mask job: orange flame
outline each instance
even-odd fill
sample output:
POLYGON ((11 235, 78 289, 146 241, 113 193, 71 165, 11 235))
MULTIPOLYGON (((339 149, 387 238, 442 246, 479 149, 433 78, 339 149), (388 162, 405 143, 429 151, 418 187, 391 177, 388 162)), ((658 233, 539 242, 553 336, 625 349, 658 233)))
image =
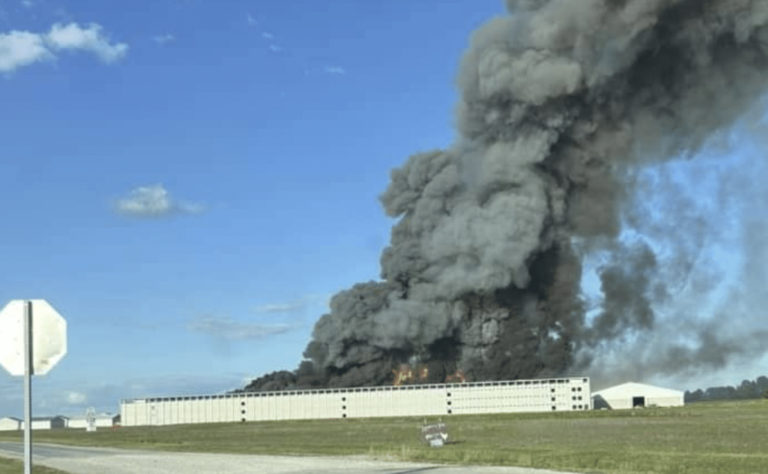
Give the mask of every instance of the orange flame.
POLYGON ((401 364, 399 368, 391 370, 394 376, 393 383, 394 386, 401 386, 403 385, 427 380, 429 375, 429 368, 425 365, 421 365, 414 368, 407 364, 401 364))
POLYGON ((424 381, 428 380, 429 372, 429 368, 426 366, 422 366, 419 370, 419 380, 424 381))
MULTIPOLYGON (((399 386, 421 382, 427 382, 429 375, 429 369, 427 365, 421 365, 413 367, 407 364, 402 364, 397 368, 392 370, 393 376, 393 386, 399 386)), ((445 383, 466 383, 467 378, 463 371, 457 369, 455 372, 446 376, 445 383)))
POLYGON ((453 374, 449 374, 446 378, 445 382, 448 383, 466 383, 466 377, 462 370, 457 370, 453 374))
POLYGON ((396 386, 400 386, 410 381, 413 377, 413 373, 411 367, 403 363, 398 369, 393 369, 392 371, 394 376, 393 385, 396 386))

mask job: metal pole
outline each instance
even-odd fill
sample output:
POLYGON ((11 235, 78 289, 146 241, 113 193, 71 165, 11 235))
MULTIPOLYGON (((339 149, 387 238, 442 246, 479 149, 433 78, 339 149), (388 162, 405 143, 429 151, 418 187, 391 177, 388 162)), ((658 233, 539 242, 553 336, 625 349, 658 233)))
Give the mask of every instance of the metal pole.
POLYGON ((24 301, 24 356, 25 364, 24 387, 24 416, 25 420, 24 431, 24 474, 31 474, 32 468, 32 433, 31 429, 32 417, 31 401, 32 395, 31 386, 33 368, 32 365, 32 353, 33 349, 32 344, 32 301, 24 301))

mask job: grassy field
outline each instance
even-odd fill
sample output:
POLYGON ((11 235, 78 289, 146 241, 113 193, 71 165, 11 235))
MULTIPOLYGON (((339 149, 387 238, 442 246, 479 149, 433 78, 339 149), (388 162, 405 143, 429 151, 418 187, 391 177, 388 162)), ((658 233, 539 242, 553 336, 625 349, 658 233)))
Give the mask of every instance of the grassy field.
MULTIPOLYGON (((422 419, 407 418, 387 419, 269 422, 105 429, 95 433, 65 430, 35 433, 35 441, 69 444, 164 450, 264 454, 329 455, 366 455, 379 458, 461 464, 515 465, 585 472, 628 473, 768 473, 768 399, 742 402, 697 403, 683 408, 649 408, 640 410, 480 416, 455 416, 444 419, 453 442, 440 449, 429 448, 420 442, 419 431, 422 419)), ((0 434, 0 440, 20 439, 20 434, 0 434)))
MULTIPOLYGON (((24 468, 23 462, 3 457, 0 457, 0 474, 18 474, 23 472, 24 468)), ((66 474, 61 471, 41 466, 37 466, 33 465, 32 474, 66 474)))

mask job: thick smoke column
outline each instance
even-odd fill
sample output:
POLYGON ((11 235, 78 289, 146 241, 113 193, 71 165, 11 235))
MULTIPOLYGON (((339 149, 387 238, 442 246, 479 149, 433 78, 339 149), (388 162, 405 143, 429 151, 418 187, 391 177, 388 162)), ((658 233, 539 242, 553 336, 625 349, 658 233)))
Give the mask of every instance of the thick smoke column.
POLYGON ((710 135, 734 123, 766 89, 768 77, 768 0, 507 0, 509 15, 491 20, 474 34, 458 73, 457 143, 449 149, 417 154, 392 173, 391 184, 380 198, 388 215, 399 219, 381 259, 382 281, 359 284, 333 297, 330 312, 319 320, 298 372, 277 374, 255 381, 250 388, 271 388, 288 385, 353 385, 391 383, 392 369, 402 363, 427 364, 430 380, 440 381, 459 368, 472 379, 517 378, 563 374, 589 367, 591 354, 608 342, 655 328, 651 301, 663 301, 667 293, 654 277, 659 263, 651 245, 621 240, 623 214, 634 191, 632 173, 644 166, 696 152, 710 135), (589 318, 581 290, 583 257, 596 251, 607 255, 599 270, 603 298, 596 315, 589 318))

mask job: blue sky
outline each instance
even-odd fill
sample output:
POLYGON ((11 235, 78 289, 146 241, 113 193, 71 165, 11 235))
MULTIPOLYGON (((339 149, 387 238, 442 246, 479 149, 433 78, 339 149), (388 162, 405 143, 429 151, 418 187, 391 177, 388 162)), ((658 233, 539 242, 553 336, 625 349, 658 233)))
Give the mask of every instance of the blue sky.
MULTIPOLYGON (((380 2, 299 0, 209 2, 192 0, 116 2, 91 1, 5 0, 0 1, 0 102, 6 117, 0 130, 0 175, 2 179, 0 253, 0 306, 13 299, 43 298, 52 303, 69 322, 69 353, 49 375, 35 379, 35 413, 80 413, 88 406, 114 411, 121 397, 230 390, 262 372, 296 367, 316 319, 326 310, 329 295, 356 282, 377 278, 379 254, 387 242, 390 224, 376 198, 387 186, 389 171, 413 152, 448 145, 453 139, 452 110, 457 97, 453 83, 457 63, 471 31, 504 8, 499 0, 446 2, 437 0, 380 2)), ((0 379, 0 415, 21 413, 21 383, 2 372, 0 379)))
MULTIPOLYGON (((378 278, 379 255, 388 240, 391 223, 376 200, 388 183, 389 171, 415 152, 449 145, 453 140, 454 74, 472 30, 504 9, 500 0, 397 0, 382 2, 354 0, 234 1, 172 0, 109 2, 98 0, 0 0, 0 102, 5 118, 0 129, 0 219, 0 306, 13 299, 45 298, 57 308, 69 322, 69 353, 49 375, 35 379, 35 414, 80 414, 91 405, 102 411, 116 411, 119 399, 144 396, 220 392, 236 388, 267 371, 296 368, 316 319, 325 311, 330 295, 357 282, 378 278)), ((22 382, 0 371, 0 416, 21 414, 22 382)), ((722 382, 732 383, 760 374, 750 368, 722 382)))

